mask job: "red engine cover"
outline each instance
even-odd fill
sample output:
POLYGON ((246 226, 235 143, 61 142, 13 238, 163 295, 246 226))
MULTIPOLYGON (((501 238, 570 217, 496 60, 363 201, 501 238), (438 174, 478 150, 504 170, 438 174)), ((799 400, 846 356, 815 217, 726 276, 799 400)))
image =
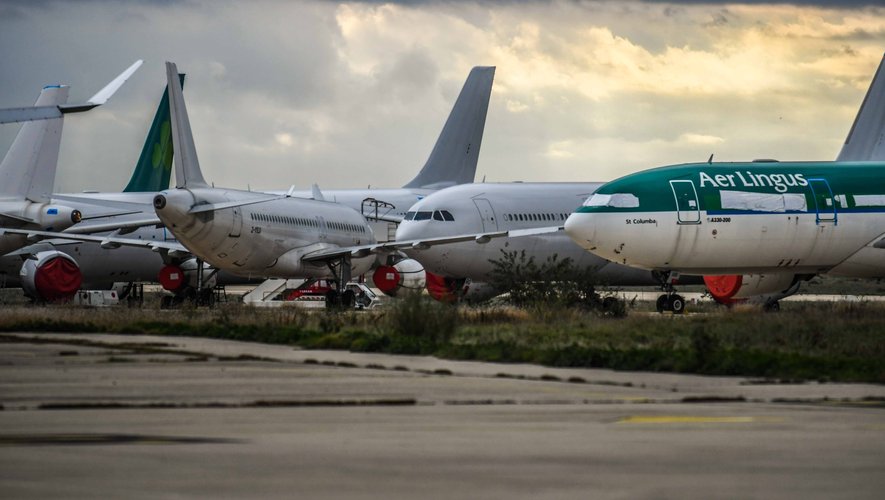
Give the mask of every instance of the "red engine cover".
POLYGON ((458 280, 437 275, 425 271, 426 277, 426 288, 430 296, 436 300, 443 302, 453 302, 457 300, 459 289, 458 280))
POLYGON ((172 291, 178 290, 185 282, 186 278, 184 272, 180 267, 172 265, 167 265, 161 269, 158 275, 158 280, 165 290, 172 291))
POLYGON ((389 294, 395 291, 399 287, 401 280, 400 274, 394 266, 379 266, 374 272, 372 278, 375 286, 383 292, 389 294))
POLYGON ((743 279, 742 275, 720 275, 716 276, 703 276, 705 285, 712 296, 717 302, 724 304, 735 302, 732 298, 740 291, 743 279))
POLYGON ((75 295, 82 282, 82 275, 77 265, 65 258, 57 257, 46 262, 37 269, 34 279, 34 284, 41 297, 48 301, 57 301, 69 299, 75 295))

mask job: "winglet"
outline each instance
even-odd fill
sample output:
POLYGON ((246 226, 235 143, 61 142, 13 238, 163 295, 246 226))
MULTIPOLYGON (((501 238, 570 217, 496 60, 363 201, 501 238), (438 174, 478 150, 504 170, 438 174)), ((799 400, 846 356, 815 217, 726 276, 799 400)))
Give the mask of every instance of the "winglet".
POLYGON ((202 187, 208 187, 203 177, 199 164, 183 96, 182 89, 178 76, 178 71, 175 63, 166 62, 167 84, 170 108, 175 171, 177 188, 202 187))
POLYGON ((138 60, 89 99, 86 103, 82 104, 60 105, 58 107, 61 113, 69 113, 86 111, 106 103, 109 99, 135 72, 143 63, 143 60, 138 60))
MULTIPOLYGON (((43 120, 59 118, 64 114, 88 111, 106 102, 141 65, 143 61, 138 60, 126 70, 86 102, 81 104, 62 104, 54 106, 38 106, 0 109, 0 124, 43 120)), ((51 88, 56 86, 45 87, 51 88)))
POLYGON ((403 187, 407 188, 440 188, 474 181, 476 169, 487 113, 495 70, 493 67, 473 67, 424 166, 414 179, 403 187))
POLYGON ((885 55, 882 60, 875 74, 848 135, 836 161, 878 161, 885 160, 885 55))

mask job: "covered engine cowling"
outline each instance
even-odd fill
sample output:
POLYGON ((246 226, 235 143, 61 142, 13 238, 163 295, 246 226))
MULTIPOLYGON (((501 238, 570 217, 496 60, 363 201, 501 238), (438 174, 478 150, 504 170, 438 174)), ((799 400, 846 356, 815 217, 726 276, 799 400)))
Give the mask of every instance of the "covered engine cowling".
MULTIPOLYGON (((162 268, 158 275, 158 280, 165 290, 175 292, 182 290, 187 287, 196 288, 198 284, 197 267, 197 259, 189 259, 178 265, 167 265, 162 268)), ((203 262, 203 288, 211 288, 215 287, 217 280, 216 278, 217 274, 212 272, 214 269, 208 264, 203 262)))
POLYGON ((425 271, 426 275, 426 287, 430 296, 436 300, 443 302, 465 301, 468 302, 481 302, 489 299, 499 294, 499 292, 486 283, 474 282, 468 279, 463 279, 449 278, 441 276, 425 271))
POLYGON ((418 261, 411 259, 402 259, 394 264, 381 266, 377 267, 372 276, 373 281, 375 286, 388 296, 396 296, 397 291, 401 289, 414 290, 422 290, 425 286, 426 280, 424 268, 418 261))
POLYGON ((20 272, 21 285, 26 295, 36 300, 50 302, 56 302, 70 300, 80 288, 82 281, 82 275, 76 261, 70 256, 59 251, 52 250, 39 252, 25 260, 20 272))
POLYGON ((708 291, 716 302, 726 305, 743 302, 768 302, 775 301, 793 294, 798 290, 799 281, 795 275, 783 273, 775 274, 723 275, 713 276, 704 276, 703 279, 708 291))

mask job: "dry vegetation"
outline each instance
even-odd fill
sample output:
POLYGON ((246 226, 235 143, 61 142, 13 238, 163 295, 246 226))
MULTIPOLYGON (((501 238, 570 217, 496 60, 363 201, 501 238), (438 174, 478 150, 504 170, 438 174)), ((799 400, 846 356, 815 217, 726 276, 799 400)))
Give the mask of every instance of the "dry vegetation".
POLYGON ((642 303, 625 318, 614 318, 578 309, 559 307, 451 307, 417 296, 398 301, 385 310, 334 314, 289 308, 261 309, 230 303, 211 309, 162 310, 152 304, 141 309, 6 305, 0 309, 0 331, 107 332, 142 334, 202 336, 297 345, 306 348, 326 348, 381 352, 429 354, 451 358, 511 362, 529 362, 549 365, 736 375, 773 378, 885 382, 885 304, 870 302, 816 303, 785 303, 781 313, 767 315, 754 308, 720 309, 678 317, 644 312, 642 303))

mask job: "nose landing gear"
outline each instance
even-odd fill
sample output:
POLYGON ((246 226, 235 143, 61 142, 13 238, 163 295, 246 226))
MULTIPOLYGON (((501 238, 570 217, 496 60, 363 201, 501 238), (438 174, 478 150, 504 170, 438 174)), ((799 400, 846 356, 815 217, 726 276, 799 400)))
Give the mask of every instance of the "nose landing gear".
POLYGON ((657 298, 656 305, 657 312, 662 313, 665 311, 669 311, 675 314, 683 314, 685 307, 685 298, 676 293, 676 289, 673 285, 678 282, 679 273, 674 272, 668 272, 664 273, 656 273, 656 277, 662 282, 661 289, 664 293, 657 298))

